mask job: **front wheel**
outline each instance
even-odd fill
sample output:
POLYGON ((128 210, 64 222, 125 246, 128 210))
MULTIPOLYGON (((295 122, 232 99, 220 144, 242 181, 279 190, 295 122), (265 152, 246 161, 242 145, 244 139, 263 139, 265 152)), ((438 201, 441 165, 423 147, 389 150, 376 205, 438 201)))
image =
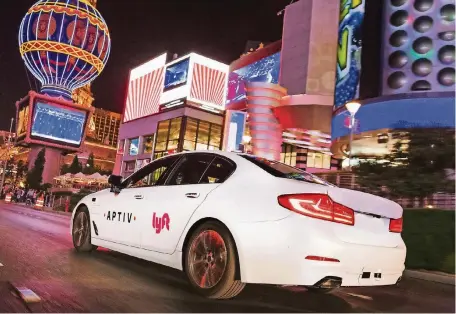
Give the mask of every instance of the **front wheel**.
POLYGON ((235 279, 237 262, 235 246, 230 234, 224 226, 216 222, 209 222, 198 227, 192 235, 185 250, 185 271, 193 287, 201 294, 212 299, 229 299, 238 295, 244 289, 245 284, 240 281, 235 279))
POLYGON ((87 208, 84 207, 78 211, 75 215, 73 224, 72 233, 73 244, 75 248, 78 252, 90 252, 97 248, 91 244, 91 238, 90 217, 87 208))

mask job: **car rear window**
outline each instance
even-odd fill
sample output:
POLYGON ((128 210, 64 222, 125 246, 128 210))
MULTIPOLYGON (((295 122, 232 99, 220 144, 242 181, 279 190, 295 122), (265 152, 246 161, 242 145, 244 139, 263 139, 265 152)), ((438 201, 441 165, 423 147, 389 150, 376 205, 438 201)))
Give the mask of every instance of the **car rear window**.
POLYGON ((324 185, 333 186, 333 185, 318 177, 300 169, 278 162, 255 156, 245 155, 239 155, 246 159, 259 167, 275 177, 291 179, 324 185))

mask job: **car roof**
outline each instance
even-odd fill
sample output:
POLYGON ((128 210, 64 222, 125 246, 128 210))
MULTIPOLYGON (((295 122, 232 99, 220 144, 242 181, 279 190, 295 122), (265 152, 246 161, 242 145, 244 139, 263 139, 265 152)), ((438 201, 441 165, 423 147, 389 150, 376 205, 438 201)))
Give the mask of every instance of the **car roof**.
POLYGON ((227 157, 232 157, 242 155, 247 155, 245 154, 244 154, 232 152, 217 150, 197 150, 193 151, 187 151, 171 154, 163 157, 165 157, 177 155, 191 154, 202 153, 211 154, 215 154, 227 157))

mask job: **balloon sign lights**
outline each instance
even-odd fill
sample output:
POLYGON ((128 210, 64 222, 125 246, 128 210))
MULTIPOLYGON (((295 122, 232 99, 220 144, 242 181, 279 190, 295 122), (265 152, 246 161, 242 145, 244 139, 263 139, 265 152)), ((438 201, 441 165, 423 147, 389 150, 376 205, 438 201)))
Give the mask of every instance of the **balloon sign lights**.
POLYGON ((111 42, 109 31, 106 23, 97 9, 92 6, 88 0, 40 0, 28 10, 20 25, 19 38, 20 53, 28 69, 42 83, 41 93, 56 97, 62 96, 70 101, 72 91, 91 82, 103 71, 110 54, 111 42))

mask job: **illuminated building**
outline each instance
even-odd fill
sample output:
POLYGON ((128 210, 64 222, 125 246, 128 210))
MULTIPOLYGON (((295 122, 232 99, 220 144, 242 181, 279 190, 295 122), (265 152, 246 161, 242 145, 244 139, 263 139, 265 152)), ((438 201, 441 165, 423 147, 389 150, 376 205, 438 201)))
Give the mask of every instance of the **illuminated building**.
POLYGON ((92 85, 88 84, 84 86, 75 90, 72 94, 72 98, 75 103, 85 107, 91 107, 93 103, 94 99, 93 95, 91 91, 91 86, 92 85))
POLYGON ((90 125, 87 136, 87 141, 92 142, 100 143, 108 146, 117 147, 118 138, 119 130, 121 122, 121 114, 99 108, 95 108, 94 112, 92 116, 92 121, 94 123, 90 125))
POLYGON ((282 40, 276 42, 247 53, 230 65, 225 130, 224 149, 235 150, 247 146, 254 154, 269 158, 279 159, 283 162, 311 172, 322 172, 338 169, 338 161, 330 155, 330 132, 332 108, 334 100, 334 91, 337 44, 338 1, 302 0, 291 4, 285 8, 283 33, 282 40), (250 139, 249 143, 243 143, 245 138, 250 139))
MULTIPOLYGON (((338 72, 335 92, 336 96, 332 124, 333 153, 340 158, 347 158, 349 132, 348 114, 344 107, 345 103, 354 99, 362 104, 356 115, 355 134, 351 150, 355 158, 364 159, 379 157, 389 153, 401 136, 401 132, 414 128, 445 128, 450 130, 455 128, 455 41, 454 0, 398 0, 394 1, 360 0, 358 1, 342 1, 339 34, 338 72)), ((349 163, 345 160, 344 165, 349 163)))
POLYGON ((217 61, 192 53, 186 56, 167 62, 167 54, 162 55, 142 65, 131 70, 127 97, 122 122, 119 133, 118 153, 114 172, 126 176, 150 161, 163 156, 177 152, 188 150, 194 150, 221 149, 222 132, 224 115, 223 115, 228 73, 228 66, 217 61))

